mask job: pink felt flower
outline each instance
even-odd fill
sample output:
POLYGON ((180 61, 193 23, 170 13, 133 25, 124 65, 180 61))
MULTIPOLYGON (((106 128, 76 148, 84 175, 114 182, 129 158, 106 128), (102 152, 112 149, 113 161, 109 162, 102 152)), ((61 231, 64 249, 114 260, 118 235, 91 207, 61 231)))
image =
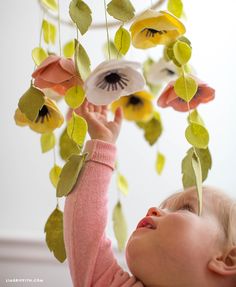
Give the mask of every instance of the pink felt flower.
POLYGON ((38 67, 31 76, 35 79, 34 84, 37 87, 41 89, 50 88, 57 92, 61 95, 64 95, 67 89, 77 85, 83 85, 83 82, 80 77, 76 72, 75 66, 73 60, 68 58, 63 58, 55 55, 51 55, 45 59, 38 67))
POLYGON ((202 103, 206 103, 214 99, 215 95, 215 90, 207 85, 207 84, 203 82, 195 77, 194 78, 198 84, 198 88, 196 93, 192 99, 190 100, 189 104, 185 101, 176 95, 174 88, 175 81, 171 81, 163 91, 158 99, 157 104, 159 106, 163 108, 170 107, 171 107, 177 111, 184 112, 188 111, 188 105, 190 109, 196 109, 198 105, 202 103))

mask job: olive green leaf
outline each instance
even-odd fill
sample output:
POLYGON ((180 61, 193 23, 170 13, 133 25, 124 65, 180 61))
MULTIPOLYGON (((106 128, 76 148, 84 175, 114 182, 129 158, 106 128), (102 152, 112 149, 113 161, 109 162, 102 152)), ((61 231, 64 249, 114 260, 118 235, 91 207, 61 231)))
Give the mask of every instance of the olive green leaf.
POLYGON ((198 197, 198 215, 200 216, 202 212, 202 174, 200 161, 197 154, 194 152, 192 156, 192 166, 194 171, 196 182, 197 191, 198 197))
POLYGON ((56 29, 55 25, 54 25, 46 20, 44 19, 42 23, 42 29, 45 43, 49 44, 52 43, 50 44, 55 44, 56 38, 56 29))
POLYGON ((124 28, 121 26, 120 26, 115 35, 114 42, 115 45, 117 50, 118 50, 118 53, 120 53, 124 55, 127 53, 130 47, 131 39, 130 33, 124 28))
POLYGON ((68 136, 77 144, 81 147, 82 147, 85 139, 88 128, 86 120, 80 116, 78 116, 74 111, 72 115, 72 116, 69 122, 68 121, 67 130, 68 136))
POLYGON ((34 62, 36 65, 40 65, 48 56, 47 52, 42 48, 41 47, 37 47, 33 49, 32 52, 32 57, 34 61, 34 62))
POLYGON ((58 180, 59 182, 59 177, 61 173, 62 168, 59 166, 55 164, 53 168, 51 169, 49 174, 50 180, 52 184, 55 188, 57 188, 58 180))
POLYGON ((114 208, 113 213, 112 220, 113 218, 113 228, 116 240, 117 240, 118 245, 118 249, 119 251, 123 251, 125 247, 125 244, 127 240, 127 226, 126 222, 122 209, 121 203, 118 201, 114 208))
POLYGON ((81 150, 73 140, 69 138, 67 131, 67 127, 63 132, 60 137, 59 144, 59 150, 61 158, 66 161, 72 154, 80 154, 81 150))
POLYGON ((62 169, 57 186, 57 197, 60 197, 68 195, 72 190, 76 182, 81 169, 82 169, 85 160, 87 155, 87 154, 88 153, 80 155, 72 154, 62 169))
POLYGON ((107 12, 108 12, 110 16, 114 17, 114 18, 123 22, 126 22, 130 20, 134 17, 135 13, 134 15, 135 10, 132 4, 129 0, 113 0, 109 2, 107 6, 107 12))
POLYGON ((54 148, 54 147, 56 143, 56 138, 53 132, 48 132, 50 133, 45 133, 41 135, 40 141, 41 143, 41 147, 42 153, 44 153, 54 148))
POLYGON ((63 228, 63 212, 62 212, 56 207, 47 220, 46 224, 45 225, 44 231, 46 234, 46 242, 49 249, 54 255, 57 260, 61 262, 61 263, 65 261, 66 257, 66 252, 64 243, 63 228))
POLYGON ((119 191, 123 193, 124 195, 128 195, 129 187, 128 188, 128 183, 125 177, 119 172, 117 172, 117 184, 119 191))
POLYGON ((104 55, 106 59, 109 59, 109 49, 110 51, 110 59, 119 59, 123 57, 123 55, 119 53, 116 47, 115 46, 114 42, 110 41, 104 44, 103 49, 104 55))
POLYGON ((70 41, 65 44, 63 48, 63 53, 65 57, 70 58, 74 55, 75 49, 75 43, 74 39, 70 41))
POLYGON ((187 43, 180 41, 177 40, 174 45, 173 48, 174 56, 177 61, 182 65, 186 64, 190 59, 191 57, 192 49, 187 43))
POLYGON ((80 106, 83 102, 85 98, 85 93, 82 87, 80 86, 74 86, 66 91, 65 97, 65 101, 68 105, 70 107, 73 109, 75 109, 80 106))
MULTIPOLYGON (((192 156, 194 152, 194 148, 190 148, 187 152, 186 156, 184 158, 183 157, 181 171, 182 169, 182 181, 184 188, 186 188, 197 185, 196 184, 196 183, 194 171, 192 165, 192 156)), ((196 152, 200 161, 202 173, 202 182, 203 182, 207 179, 208 173, 212 166, 212 161, 210 152, 208 148, 204 149, 201 149, 195 148, 195 152, 196 152)))
POLYGON ((203 149, 207 148, 209 141, 209 134, 206 128, 203 126, 196 123, 190 123, 185 132, 185 136, 188 142, 192 145, 197 148, 203 148, 203 149))
POLYGON ((75 41, 75 62, 76 68, 80 75, 83 80, 87 80, 86 79, 89 75, 91 71, 90 68, 91 63, 89 57, 87 53, 81 44, 76 40, 75 41))
POLYGON ((176 16, 176 17, 180 18, 182 16, 183 12, 183 4, 181 0, 168 0, 167 8, 169 12, 170 12, 176 16))
POLYGON ((157 155, 155 165, 156 170, 159 175, 162 173, 165 163, 165 157, 162 153, 158 152, 157 155))
POLYGON ((43 106, 45 102, 45 97, 42 91, 39 90, 32 86, 23 94, 18 103, 18 106, 21 112, 24 113, 28 120, 29 119, 31 121, 35 121, 37 117, 39 112, 43 106))
POLYGON ((204 122, 197 110, 196 108, 195 110, 194 110, 189 114, 188 119, 189 124, 192 123, 196 123, 200 125, 205 126, 204 123, 204 122))
POLYGON ((182 75, 176 81, 174 85, 174 89, 178 97, 179 97, 187 102, 191 101, 192 97, 193 98, 197 91, 198 85, 196 81, 191 77, 182 75))
POLYGON ((70 2, 69 9, 69 13, 72 20, 76 25, 82 35, 84 35, 88 30, 91 24, 92 20, 91 14, 92 12, 88 5, 83 1, 81 0, 73 0, 70 2))
POLYGON ((44 5, 45 7, 52 10, 53 11, 57 11, 58 9, 58 7, 57 0, 41 0, 41 1, 44 5))

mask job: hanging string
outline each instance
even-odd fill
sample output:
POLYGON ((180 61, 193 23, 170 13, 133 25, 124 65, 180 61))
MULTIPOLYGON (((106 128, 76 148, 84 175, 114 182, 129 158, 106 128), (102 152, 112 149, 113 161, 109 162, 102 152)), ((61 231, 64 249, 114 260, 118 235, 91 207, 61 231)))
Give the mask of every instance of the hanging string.
POLYGON ((59 45, 59 54, 61 57, 61 35, 60 26, 61 22, 60 15, 60 0, 58 0, 58 31, 59 45))
POLYGON ((108 26, 107 15, 106 4, 106 0, 104 0, 104 9, 105 17, 106 27, 107 43, 108 50, 109 60, 111 59, 110 46, 109 33, 108 26))

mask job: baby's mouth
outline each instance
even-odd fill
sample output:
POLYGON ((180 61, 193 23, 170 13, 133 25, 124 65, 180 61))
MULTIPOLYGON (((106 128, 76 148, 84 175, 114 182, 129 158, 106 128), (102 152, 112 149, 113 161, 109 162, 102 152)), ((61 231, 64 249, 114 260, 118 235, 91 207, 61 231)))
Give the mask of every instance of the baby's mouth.
POLYGON ((143 228, 156 229, 156 224, 152 218, 150 217, 146 217, 142 219, 138 224, 136 229, 143 228))

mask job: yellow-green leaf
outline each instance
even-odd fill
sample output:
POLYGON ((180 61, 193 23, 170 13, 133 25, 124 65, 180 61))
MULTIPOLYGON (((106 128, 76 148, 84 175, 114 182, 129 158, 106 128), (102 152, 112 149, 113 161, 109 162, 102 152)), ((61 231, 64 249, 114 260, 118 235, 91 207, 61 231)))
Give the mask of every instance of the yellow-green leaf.
POLYGON ((68 105, 69 106, 73 109, 75 109, 80 106, 83 102, 85 98, 85 93, 82 87, 80 86, 76 86, 67 90, 65 96, 65 100, 68 105))
POLYGON ((42 2, 46 7, 47 8, 52 10, 53 11, 57 11, 58 9, 58 7, 57 0, 41 0, 42 2))
POLYGON ((67 127, 63 132, 60 137, 59 144, 60 150, 59 148, 60 155, 63 160, 67 160, 72 154, 80 154, 81 150, 73 140, 69 138, 67 131, 67 127))
POLYGON ((84 1, 80 0, 73 0, 70 2, 69 9, 69 13, 72 20, 77 26, 77 27, 82 35, 86 33, 90 26, 92 21, 91 13, 92 13, 91 9, 89 7, 84 1))
POLYGON ((76 41, 72 40, 70 41, 64 45, 63 49, 63 53, 65 57, 70 58, 74 55, 75 47, 75 42, 76 41))
POLYGON ((51 23, 44 19, 42 23, 42 27, 44 39, 45 43, 49 44, 52 43, 50 44, 55 44, 56 38, 56 29, 55 25, 51 23))
POLYGON ((110 52, 110 59, 118 59, 122 58, 122 54, 119 54, 119 53, 116 47, 115 46, 114 42, 110 41, 109 40, 109 44, 107 41, 104 45, 103 48, 104 55, 106 59, 109 59, 109 50, 110 52))
POLYGON ((45 97, 42 91, 31 86, 23 95, 20 99, 18 103, 18 106, 21 112, 24 113, 27 118, 31 121, 35 121, 37 117, 39 112, 43 106, 45 102, 45 97))
POLYGON ((61 173, 62 168, 59 166, 55 164, 53 168, 50 171, 49 177, 50 177, 51 182, 55 188, 57 188, 58 180, 59 182, 59 177, 61 173))
POLYGON ((37 47, 33 49, 32 52, 32 57, 34 61, 34 62, 36 65, 40 65, 48 56, 47 52, 42 48, 41 47, 37 47))
POLYGON ((49 132, 51 133, 46 133, 42 134, 40 139, 41 143, 41 149, 43 153, 44 153, 54 148, 54 147, 56 143, 56 138, 53 132, 49 132))
POLYGON ((194 152, 192 156, 192 166, 194 171, 196 182, 197 191, 198 197, 198 215, 200 216, 202 212, 202 174, 200 161, 197 154, 194 152))
POLYGON ((177 61, 182 65, 186 64, 190 59, 191 57, 192 50, 190 46, 186 43, 181 41, 176 41, 173 47, 174 56, 177 61))
POLYGON ((57 197, 60 197, 68 195, 72 190, 76 182, 81 169, 82 168, 87 155, 87 154, 88 153, 80 155, 72 154, 66 163, 63 167, 61 172, 57 186, 57 197))
POLYGON ((197 82, 191 77, 189 76, 185 76, 181 75, 176 81, 174 85, 174 89, 178 97, 179 97, 187 102, 191 101, 192 97, 193 98, 197 91, 198 86, 197 82))
POLYGON ((157 154, 156 161, 155 165, 157 173, 160 175, 162 173, 165 163, 165 157, 162 153, 158 152, 157 154))
POLYGON ((196 123, 200 125, 204 126, 204 122, 197 110, 196 108, 195 110, 194 110, 189 114, 188 118, 188 122, 191 123, 196 123))
POLYGON ((75 62, 76 68, 80 75, 83 80, 86 80, 89 75, 91 71, 90 68, 90 64, 91 66, 90 60, 87 53, 81 44, 77 42, 77 39, 75 42, 75 62))
POLYGON ((183 12, 183 4, 181 0, 168 0, 167 8, 168 10, 169 11, 177 17, 180 18, 182 16, 183 12))
POLYGON ((114 42, 115 45, 117 50, 118 50, 118 53, 120 53, 124 55, 127 53, 130 47, 131 39, 130 34, 126 29, 121 26, 117 31, 115 35, 114 42))
POLYGON ((123 22, 126 22, 130 20, 134 17, 135 13, 134 15, 135 10, 132 4, 129 0, 111 0, 107 6, 107 12, 108 12, 110 16, 114 17, 114 18, 123 22))
POLYGON ((125 177, 119 172, 117 172, 117 184, 119 191, 120 191, 125 195, 127 195, 129 190, 128 183, 125 177))
POLYGON ((197 148, 203 149, 207 148, 209 141, 209 135, 207 129, 201 125, 200 125, 196 123, 191 123, 187 128, 185 132, 185 136, 188 142, 192 145, 197 148))
POLYGON ((114 232, 118 245, 119 252, 124 250, 127 239, 127 226, 126 222, 122 209, 121 203, 119 201, 114 208, 113 213, 112 220, 113 218, 113 228, 114 232))
POLYGON ((81 148, 83 144, 85 139, 88 127, 85 119, 79 116, 73 112, 71 119, 68 123, 67 128, 67 132, 69 137, 76 143, 77 143, 81 148))
POLYGON ((46 234, 46 242, 49 249, 54 255, 57 260, 61 262, 61 263, 65 261, 66 257, 66 252, 64 243, 63 228, 63 212, 61 212, 56 206, 56 208, 50 215, 45 225, 44 231, 46 234))

